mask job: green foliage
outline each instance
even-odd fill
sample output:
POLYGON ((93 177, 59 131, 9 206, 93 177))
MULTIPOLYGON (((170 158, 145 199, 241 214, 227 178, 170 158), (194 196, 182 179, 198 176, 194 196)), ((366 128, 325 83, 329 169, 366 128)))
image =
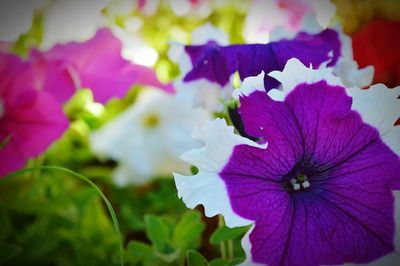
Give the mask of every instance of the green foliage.
POLYGON ((201 254, 194 250, 189 250, 187 253, 187 265, 190 266, 206 266, 210 264, 207 261, 201 254))
POLYGON ((212 234, 210 238, 210 242, 215 245, 216 245, 224 241, 233 240, 244 235, 248 230, 249 228, 248 226, 242 227, 230 228, 226 226, 224 226, 219 228, 212 234))
POLYGON ((158 263, 153 265, 182 265, 185 260, 186 252, 190 249, 194 249, 200 246, 201 235, 205 227, 201 219, 201 215, 196 211, 186 211, 179 221, 171 217, 163 217, 151 215, 146 215, 144 219, 145 221, 145 229, 146 235, 150 242, 149 244, 143 242, 133 241, 128 244, 127 256, 127 261, 135 265, 158 263))

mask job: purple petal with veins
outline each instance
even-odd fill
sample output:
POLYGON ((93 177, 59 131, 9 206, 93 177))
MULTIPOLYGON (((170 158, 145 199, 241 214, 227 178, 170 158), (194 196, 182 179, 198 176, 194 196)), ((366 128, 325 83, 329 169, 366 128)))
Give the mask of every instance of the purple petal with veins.
POLYGON ((388 146, 383 143, 377 130, 363 121, 358 113, 351 110, 351 98, 346 95, 345 88, 329 85, 324 81, 312 84, 299 84, 282 102, 274 101, 264 92, 256 91, 245 97, 240 97, 240 109, 246 133, 268 141, 268 149, 259 149, 245 145, 236 146, 228 162, 219 174, 226 184, 232 208, 241 217, 255 221, 255 226, 250 235, 252 261, 270 265, 333 265, 347 262, 358 263, 368 263, 394 251, 394 202, 391 185, 400 179, 400 159, 388 146))
MULTIPOLYGON (((327 62, 329 66, 334 66, 340 56, 341 45, 338 34, 335 30, 327 29, 316 35, 305 33, 299 33, 293 40, 284 40, 263 44, 248 44, 224 46, 220 46, 216 43, 211 41, 204 45, 185 46, 185 50, 188 54, 191 60, 193 67, 191 71, 183 78, 187 82, 204 78, 212 82, 217 83, 223 87, 227 84, 232 74, 237 70, 242 80, 249 76, 257 76, 262 70, 266 73, 276 70, 282 70, 289 59, 294 58, 298 58, 301 62, 307 66, 311 64, 315 67, 319 67, 322 63, 327 62)), ((271 77, 265 75, 264 82, 266 90, 277 87, 280 83, 271 77)))

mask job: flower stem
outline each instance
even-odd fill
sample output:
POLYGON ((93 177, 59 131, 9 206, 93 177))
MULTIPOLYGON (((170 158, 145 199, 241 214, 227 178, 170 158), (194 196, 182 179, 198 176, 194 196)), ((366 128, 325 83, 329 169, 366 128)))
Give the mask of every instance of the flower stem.
MULTIPOLYGON (((222 259, 226 259, 227 258, 225 242, 222 241, 220 244, 220 248, 221 254, 222 259)), ((221 215, 219 215, 218 218, 218 222, 219 228, 221 228, 225 225, 223 216, 221 215)))
POLYGON ((233 259, 234 257, 234 251, 233 240, 228 240, 227 243, 227 247, 228 253, 227 251, 228 255, 228 259, 233 259))

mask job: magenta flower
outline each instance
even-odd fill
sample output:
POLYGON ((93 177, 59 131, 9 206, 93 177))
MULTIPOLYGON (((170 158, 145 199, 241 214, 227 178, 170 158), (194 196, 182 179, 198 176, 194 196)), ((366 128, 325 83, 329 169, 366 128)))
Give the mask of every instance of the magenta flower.
POLYGON ((189 208, 203 203, 207 215, 223 214, 228 226, 255 225, 243 243, 249 262, 272 265, 336 265, 348 262, 359 263, 369 263, 394 251, 394 234, 395 230, 393 190, 400 190, 400 127, 393 127, 398 115, 399 107, 397 98, 400 88, 388 89, 382 85, 373 86, 368 90, 346 89, 338 78, 334 77, 330 69, 315 70, 307 68, 297 60, 291 59, 282 72, 274 71, 268 75, 281 82, 283 89, 266 92, 263 86, 263 75, 245 80, 238 94, 240 99, 240 111, 246 133, 259 139, 256 143, 237 135, 221 120, 215 120, 194 135, 204 141, 205 147, 184 154, 183 159, 199 167, 199 174, 189 177, 174 175, 179 194, 189 208))
POLYGON ((68 121, 59 104, 51 95, 44 91, 38 90, 35 86, 34 76, 30 75, 29 64, 25 63, 16 56, 10 54, 0 53, 0 157, 0 177, 1 177, 24 166, 25 160, 38 155, 45 151, 48 146, 55 140, 61 136, 68 126, 68 121))
MULTIPOLYGON (((96 102, 104 103, 113 97, 123 97, 131 86, 136 84, 153 86, 164 90, 170 92, 174 91, 171 84, 163 84, 158 80, 154 71, 144 66, 132 64, 121 57, 121 42, 113 35, 109 29, 101 29, 96 34, 94 38, 82 43, 72 42, 67 44, 57 45, 48 51, 43 53, 36 50, 31 51, 30 57, 32 61, 37 63, 35 66, 41 69, 54 69, 50 64, 55 64, 69 72, 70 79, 74 81, 75 88, 88 88, 92 90, 96 102)), ((62 80, 57 83, 66 85, 65 89, 54 89, 54 86, 49 86, 58 99, 65 101, 70 93, 71 88, 67 88, 66 77, 60 76, 62 80)))

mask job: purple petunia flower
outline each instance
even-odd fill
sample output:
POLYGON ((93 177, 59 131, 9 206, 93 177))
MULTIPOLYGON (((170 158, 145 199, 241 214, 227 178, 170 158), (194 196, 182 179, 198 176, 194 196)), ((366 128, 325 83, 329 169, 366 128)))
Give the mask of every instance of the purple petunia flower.
POLYGON ((50 94, 35 87, 36 83, 34 77, 29 70, 29 64, 24 62, 16 56, 11 54, 0 53, 0 162, 0 178, 11 172, 23 167, 26 159, 36 156, 45 151, 52 142, 61 136, 64 131, 68 128, 68 120, 64 114, 60 105, 50 94))
POLYGON ((400 127, 393 126, 400 111, 398 101, 400 87, 389 89, 380 84, 363 91, 357 88, 346 89, 338 78, 328 68, 316 70, 308 68, 296 59, 288 61, 282 72, 276 71, 268 73, 282 84, 282 90, 272 90, 266 93, 263 85, 263 75, 245 80, 237 95, 240 100, 240 110, 246 133, 260 140, 254 142, 233 133, 233 128, 227 126, 223 119, 215 120, 196 132, 193 136, 200 139, 206 144, 203 148, 187 152, 181 158, 199 167, 198 175, 188 177, 174 174, 178 193, 188 207, 192 208, 203 203, 207 217, 222 213, 229 227, 253 224, 253 228, 242 242, 247 255, 247 263, 252 265, 258 263, 272 265, 331 265, 347 263, 369 263, 393 252, 395 230, 393 190, 400 190, 400 127))
MULTIPOLYGON (((232 74, 238 71, 239 75, 242 80, 247 77, 256 75, 263 71, 266 73, 276 70, 282 70, 288 60, 292 58, 297 58, 304 64, 308 66, 311 65, 317 68, 321 66, 335 67, 335 73, 340 76, 346 85, 362 87, 370 85, 372 80, 373 70, 371 67, 359 70, 357 65, 352 59, 351 40, 338 29, 329 29, 321 30, 314 34, 315 29, 306 29, 292 38, 283 39, 265 44, 242 44, 222 46, 213 41, 209 41, 206 45, 198 45, 186 46, 185 50, 189 58, 192 65, 191 69, 184 78, 184 82, 188 82, 201 79, 205 79, 223 86, 228 83, 232 74)), ((264 86, 267 91, 280 85, 276 79, 265 75, 264 82, 264 86)), ((314 22, 311 17, 310 25, 314 22)))

